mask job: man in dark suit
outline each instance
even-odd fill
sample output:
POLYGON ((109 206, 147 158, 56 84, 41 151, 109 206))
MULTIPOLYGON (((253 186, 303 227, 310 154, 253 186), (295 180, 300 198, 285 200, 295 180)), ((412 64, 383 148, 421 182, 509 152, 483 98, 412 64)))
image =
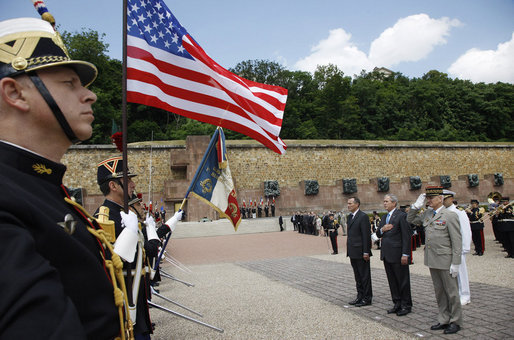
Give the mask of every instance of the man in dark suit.
POLYGON ((383 204, 388 213, 381 221, 376 231, 377 237, 382 238, 381 259, 383 261, 390 289, 394 307, 387 311, 388 314, 395 313, 399 316, 405 315, 411 312, 412 304, 410 284, 409 259, 411 244, 411 237, 412 233, 409 224, 406 220, 406 213, 397 208, 398 199, 395 195, 389 194, 384 197, 383 204))
POLYGON ((360 200, 355 197, 351 197, 347 203, 350 213, 348 217, 347 228, 347 255, 350 259, 356 282, 357 293, 357 298, 348 303, 357 307, 369 305, 372 303, 372 287, 370 269, 371 243, 371 228, 369 219, 367 215, 359 209, 360 205, 360 200))

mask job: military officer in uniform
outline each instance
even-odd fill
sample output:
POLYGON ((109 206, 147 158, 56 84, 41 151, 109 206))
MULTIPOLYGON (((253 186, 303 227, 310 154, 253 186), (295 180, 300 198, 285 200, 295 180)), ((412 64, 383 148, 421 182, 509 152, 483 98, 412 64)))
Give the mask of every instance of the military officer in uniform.
POLYGON ((497 230, 503 245, 507 253, 506 258, 514 258, 514 218, 513 207, 512 203, 509 203, 509 197, 502 197, 497 212, 496 216, 497 230))
POLYGON ((337 255, 338 253, 338 245, 337 241, 338 231, 337 232, 338 226, 334 219, 334 215, 335 214, 331 213, 327 216, 329 216, 327 224, 327 228, 329 235, 332 247, 333 250, 332 255, 337 255))
MULTIPOLYGON (((152 214, 146 216, 146 225, 147 243, 141 231, 137 214, 131 210, 127 213, 123 212, 124 198, 124 186, 127 185, 127 189, 130 196, 134 193, 135 184, 132 180, 136 175, 128 171, 127 176, 127 183, 123 182, 123 160, 121 156, 115 156, 100 162, 97 169, 97 182, 105 199, 101 207, 95 212, 95 216, 99 216, 108 209, 108 219, 114 222, 116 241, 114 245, 114 250, 124 261, 124 269, 127 289, 132 293, 132 304, 135 308, 131 308, 131 318, 134 323, 134 334, 136 339, 149 339, 152 332, 152 328, 147 301, 147 294, 149 290, 146 278, 146 257, 144 249, 150 250, 150 256, 155 258, 157 249, 155 243, 158 239, 152 214)), ((182 212, 178 212, 165 224, 174 225, 181 218, 182 212)))
POLYGON ((127 185, 129 196, 133 194, 135 187, 132 177, 137 176, 129 171, 127 175, 127 183, 123 183, 123 160, 121 156, 115 156, 98 163, 97 174, 97 182, 105 199, 102 205, 95 213, 95 217, 100 217, 101 214, 108 213, 108 219, 114 222, 116 242, 115 243, 115 250, 124 261, 124 273, 126 280, 127 290, 130 290, 133 298, 132 305, 136 307, 132 309, 131 319, 134 323, 134 334, 136 338, 142 336, 149 336, 152 332, 151 324, 147 302, 142 259, 142 247, 140 246, 139 227, 137 216, 134 212, 130 211, 126 213, 123 210, 124 200, 124 186, 127 185), (132 278, 127 280, 127 276, 132 278), (130 269, 131 273, 127 273, 130 269), (104 210, 106 207, 108 211, 104 210))
POLYGON ((470 200, 471 207, 465 210, 470 221, 471 230, 472 234, 472 239, 475 249, 474 255, 482 256, 484 252, 485 248, 484 228, 484 224, 482 220, 484 212, 479 207, 479 201, 475 199, 470 200))
POLYGON ((420 195, 409 211, 407 217, 407 221, 412 224, 422 224, 426 232, 424 263, 429 267, 439 311, 437 324, 431 326, 431 330, 444 330, 445 335, 459 332, 462 322, 462 309, 460 301, 457 277, 461 263, 462 245, 462 240, 458 215, 446 209, 443 205, 443 187, 428 186, 425 193, 420 195), (421 214, 417 214, 425 203, 425 198, 430 208, 421 214))
POLYGON ((91 138, 93 117, 92 105, 98 97, 86 87, 96 78, 97 68, 90 63, 70 59, 59 36, 48 22, 33 18, 20 18, 0 22, 0 121, 0 231, 0 264, 2 271, 0 278, 0 339, 112 339, 120 335, 120 319, 114 297, 114 289, 106 264, 111 255, 93 233, 100 229, 98 225, 88 220, 82 207, 70 200, 67 190, 62 181, 66 168, 60 161, 71 144, 91 138))
POLYGON ((470 291, 468 273, 466 263, 466 255, 470 253, 471 237, 471 230, 469 218, 465 212, 457 208, 454 200, 455 192, 443 188, 443 198, 444 196, 443 204, 445 208, 456 213, 458 215, 462 241, 462 248, 461 263, 459 267, 458 279, 459 293, 461 305, 465 305, 470 303, 470 291))

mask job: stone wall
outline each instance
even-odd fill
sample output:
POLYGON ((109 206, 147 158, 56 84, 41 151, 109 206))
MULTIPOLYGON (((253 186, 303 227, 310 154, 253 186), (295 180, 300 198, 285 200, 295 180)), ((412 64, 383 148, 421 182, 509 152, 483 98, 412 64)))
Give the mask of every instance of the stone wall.
MULTIPOLYGON (((446 175, 450 177, 452 184, 451 190, 456 191, 458 200, 464 204, 474 197, 485 203, 487 194, 492 191, 499 191, 504 195, 514 196, 514 143, 453 143, 322 141, 285 141, 288 146, 287 153, 281 156, 255 142, 256 141, 227 141, 227 153, 239 200, 259 199, 264 196, 263 182, 269 180, 278 182, 281 194, 277 199, 277 214, 288 214, 297 210, 310 210, 343 209, 347 198, 352 195, 343 194, 342 180, 354 178, 357 184, 357 196, 362 200, 364 209, 376 210, 381 208, 382 197, 387 192, 377 192, 377 177, 389 177, 389 192, 396 194, 402 203, 410 203, 422 192, 427 184, 440 184, 439 176, 446 175), (305 180, 316 180, 319 184, 319 192, 315 195, 305 195, 303 184, 305 180), (422 189, 410 190, 409 176, 419 176, 422 182, 422 189), (467 174, 477 174, 479 179, 478 187, 468 187, 467 174), (504 181, 502 186, 494 186, 493 173, 502 173, 504 181)), ((148 200, 149 174, 149 163, 152 158, 152 199, 158 207, 162 205, 169 211, 173 211, 176 204, 180 204, 206 148, 209 141, 209 136, 188 137, 187 141, 153 142, 151 150, 148 143, 132 145, 128 148, 129 168, 140 176, 134 178, 138 191, 144 193, 144 200, 148 200)), ((102 200, 96 181, 96 163, 120 153, 112 146, 73 146, 66 155, 63 162, 69 167, 64 183, 71 187, 83 187, 86 193, 85 205, 88 210, 95 210, 102 200)), ((204 217, 216 219, 218 214, 210 207, 191 198, 187 203, 188 219, 194 220, 204 217)))

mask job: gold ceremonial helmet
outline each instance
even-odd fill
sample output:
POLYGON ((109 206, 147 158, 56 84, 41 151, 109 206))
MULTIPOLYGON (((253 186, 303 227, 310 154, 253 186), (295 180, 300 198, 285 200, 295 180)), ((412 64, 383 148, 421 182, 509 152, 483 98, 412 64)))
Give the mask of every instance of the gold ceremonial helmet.
POLYGON ((87 86, 93 82, 97 76, 97 68, 92 64, 88 62, 70 59, 60 35, 54 30, 51 24, 44 20, 33 18, 18 18, 2 21, 0 23, 0 79, 6 77, 12 77, 29 72, 55 66, 66 66, 71 67, 75 70, 84 86, 87 86))

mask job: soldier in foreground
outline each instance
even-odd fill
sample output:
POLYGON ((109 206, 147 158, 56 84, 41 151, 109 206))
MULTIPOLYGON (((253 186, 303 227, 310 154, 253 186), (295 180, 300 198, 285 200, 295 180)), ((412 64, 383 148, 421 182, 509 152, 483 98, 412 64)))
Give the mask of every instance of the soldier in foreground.
POLYGON ((87 220, 80 207, 65 200, 69 196, 61 181, 67 167, 60 163, 63 155, 73 143, 90 138, 94 117, 92 107, 97 98, 87 87, 97 76, 96 66, 86 62, 70 60, 59 37, 48 22, 31 17, 0 22, 0 121, 0 233, 0 264, 2 268, 0 279, 0 339, 111 339, 120 335, 120 315, 114 300, 114 289, 105 261, 110 255, 90 230, 101 229, 87 220))

